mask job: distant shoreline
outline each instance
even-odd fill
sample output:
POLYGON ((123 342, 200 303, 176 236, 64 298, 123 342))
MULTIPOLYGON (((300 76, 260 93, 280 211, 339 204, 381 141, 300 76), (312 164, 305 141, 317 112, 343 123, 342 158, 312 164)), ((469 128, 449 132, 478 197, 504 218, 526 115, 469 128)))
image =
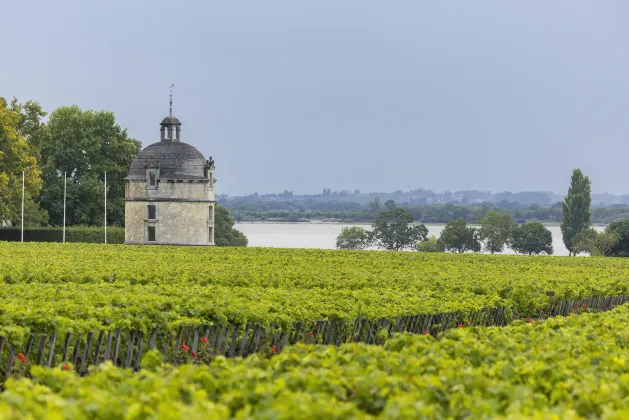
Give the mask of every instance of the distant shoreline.
POLYGON ((289 224, 293 225, 316 224, 337 224, 348 225, 352 224, 363 225, 368 225, 373 222, 348 222, 336 221, 314 220, 297 222, 281 221, 236 221, 235 224, 289 224))
MULTIPOLYGON (((358 222, 328 221, 323 220, 312 220, 308 221, 299 222, 279 221, 236 221, 236 224, 279 224, 294 225, 317 224, 340 225, 371 225, 372 221, 358 222)), ((546 222, 542 221, 543 224, 547 226, 559 226, 561 222, 546 222)), ((424 225, 437 226, 445 226, 447 223, 423 223, 424 225)), ((597 223, 593 223, 591 227, 604 227, 608 224, 597 223)), ((477 225, 477 223, 470 223, 470 225, 477 225)))

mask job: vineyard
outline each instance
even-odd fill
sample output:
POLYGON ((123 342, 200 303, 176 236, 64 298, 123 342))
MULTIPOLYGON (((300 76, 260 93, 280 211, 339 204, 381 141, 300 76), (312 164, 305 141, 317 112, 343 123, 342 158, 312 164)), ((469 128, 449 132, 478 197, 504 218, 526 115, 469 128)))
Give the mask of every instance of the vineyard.
POLYGON ((0 381, 7 389, 0 398, 0 414, 18 417, 25 407, 33 412, 58 412, 67 417, 118 417, 133 410, 139 418, 173 410, 191 414, 208 411, 215 417, 277 417, 303 412, 305 417, 407 417, 420 416, 453 417, 528 414, 547 410, 586 417, 612 413, 620 408, 617 398, 624 398, 625 350, 628 340, 618 327, 629 319, 629 309, 621 304, 629 301, 629 261, 622 259, 573 258, 245 248, 136 247, 113 245, 0 242, 0 381), (574 399, 575 392, 620 381, 618 385, 587 393, 584 404, 574 399), (610 343, 618 343, 607 352, 600 350, 610 343), (582 365, 583 376, 570 370, 582 365))
POLYGON ((388 418, 539 418, 559 419, 598 418, 622 419, 628 416, 629 335, 623 326, 629 323, 629 307, 623 306, 608 312, 574 314, 538 322, 517 321, 506 327, 454 328, 438 340, 430 335, 401 335, 389 340, 384 346, 345 344, 338 347, 297 345, 271 358, 254 356, 246 359, 217 358, 209 365, 162 366, 160 353, 148 353, 142 361, 145 368, 138 374, 103 364, 83 378, 68 370, 32 367, 32 379, 10 379, 0 399, 0 414, 4 419, 29 415, 35 418, 179 418, 388 418))
POLYGON ((0 243, 0 336, 14 343, 25 343, 31 333, 62 336, 68 333, 84 335, 90 332, 135 331, 149 337, 157 330, 162 337, 175 336, 184 328, 207 326, 239 326, 241 335, 246 327, 273 327, 288 333, 299 325, 310 331, 318 321, 334 321, 351 330, 357 319, 372 321, 385 319, 394 324, 399 318, 457 313, 462 320, 479 312, 501 308, 503 320, 541 315, 562 302, 586 298, 629 296, 629 262, 620 259, 566 258, 405 253, 348 252, 320 250, 293 250, 250 248, 129 247, 120 245, 0 243))

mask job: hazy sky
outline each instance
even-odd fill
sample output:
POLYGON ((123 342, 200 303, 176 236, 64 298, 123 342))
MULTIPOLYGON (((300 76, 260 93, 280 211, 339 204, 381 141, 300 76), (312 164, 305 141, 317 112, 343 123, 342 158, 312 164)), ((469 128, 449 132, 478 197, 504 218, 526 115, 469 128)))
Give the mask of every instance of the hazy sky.
POLYGON ((1 40, 0 96, 38 100, 48 112, 61 105, 76 104, 84 108, 113 110, 120 125, 145 146, 159 140, 159 122, 168 112, 168 85, 175 83, 174 114, 183 122, 182 139, 216 160, 217 192, 235 194, 288 190, 309 194, 324 189, 359 189, 364 192, 415 189, 547 190, 564 193, 573 167, 579 167, 592 178, 594 192, 629 192, 629 4, 626 0, 452 1, 400 1, 285 0, 243 1, 28 0, 3 2, 0 14, 1 40))

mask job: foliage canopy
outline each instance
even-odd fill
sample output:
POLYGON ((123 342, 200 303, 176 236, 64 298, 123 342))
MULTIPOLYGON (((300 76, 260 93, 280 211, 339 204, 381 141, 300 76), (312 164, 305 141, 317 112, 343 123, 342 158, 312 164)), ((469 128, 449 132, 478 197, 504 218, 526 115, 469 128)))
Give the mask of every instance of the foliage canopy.
POLYGON ((83 110, 76 106, 65 106, 55 109, 51 114, 48 122, 49 138, 41 147, 44 188, 40 199, 42 207, 49 212, 51 225, 61 225, 63 218, 64 171, 67 175, 67 189, 66 224, 102 225, 104 217, 104 172, 107 170, 108 224, 124 226, 124 178, 127 174, 129 165, 140 149, 140 142, 128 136, 127 131, 118 125, 112 112, 104 111, 83 110))
POLYGON ((375 245, 380 248, 397 251, 398 250, 414 248, 417 242, 426 239, 428 234, 428 229, 422 224, 415 225, 411 214, 400 208, 392 208, 392 209, 381 211, 376 217, 372 225, 372 231, 370 234, 375 245))
POLYGON ((464 253, 469 251, 476 252, 480 252, 481 246, 479 235, 477 230, 472 227, 467 227, 466 222, 461 218, 448 222, 441 233, 439 240, 440 246, 447 251, 460 253, 464 253))
POLYGON ((368 248, 371 242, 371 236, 366 230, 358 226, 342 227, 341 233, 337 236, 336 243, 336 248, 346 250, 359 250, 368 248))
POLYGON ((233 228, 235 222, 226 208, 218 204, 215 209, 215 244, 218 246, 247 246, 248 240, 246 236, 241 232, 233 228))
POLYGON ((563 218, 561 224, 561 228, 564 244, 571 254, 574 254, 573 246, 575 237, 582 231, 586 229, 590 226, 591 184, 589 177, 583 175, 580 169, 575 169, 572 174, 570 187, 566 196, 562 204, 563 218))
POLYGON ((548 255, 553 255, 552 234, 541 222, 535 221, 531 221, 513 228, 510 240, 510 245, 513 250, 521 254, 536 255, 544 253, 548 255))
POLYGON ((508 242, 512 232, 516 225, 510 214, 503 213, 493 210, 492 210, 479 220, 480 228, 478 231, 480 240, 484 241, 485 249, 491 253, 502 252, 505 246, 508 242))
MULTIPOLYGON (((22 183, 24 171, 25 196, 26 212, 33 214, 39 219, 45 220, 45 215, 39 215, 33 199, 39 192, 42 186, 40 170, 38 166, 36 150, 29 145, 28 136, 34 130, 31 126, 31 117, 23 112, 27 107, 31 111, 39 106, 31 102, 24 106, 19 105, 15 100, 10 105, 5 98, 0 97, 0 223, 12 220, 18 222, 21 218, 22 183)), ((38 113, 34 118, 39 118, 38 113)))

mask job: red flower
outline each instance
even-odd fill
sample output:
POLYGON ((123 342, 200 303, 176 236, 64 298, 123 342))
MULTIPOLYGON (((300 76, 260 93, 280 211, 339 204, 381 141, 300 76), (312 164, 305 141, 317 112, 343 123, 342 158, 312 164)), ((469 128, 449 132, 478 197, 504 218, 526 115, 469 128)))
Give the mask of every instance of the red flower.
POLYGON ((202 337, 201 340, 202 343, 206 343, 208 340, 208 338, 206 337, 202 337))
POLYGON ((191 353, 191 356, 194 358, 196 358, 196 354, 193 350, 191 353))
POLYGON ((314 334, 310 331, 306 334, 310 337, 314 336, 312 335, 314 334))
POLYGON ((530 323, 531 321, 531 319, 530 318, 526 318, 526 323, 530 323))
POLYGON ((181 349, 188 351, 191 349, 186 345, 181 345, 180 348, 181 349))
POLYGON ((17 357, 20 359, 22 363, 26 363, 26 356, 24 354, 20 353, 19 354, 18 352, 17 357))
POLYGON ((424 333, 424 335, 430 335, 429 331, 427 329, 424 333))
POLYGON ((276 345, 273 345, 272 348, 272 352, 275 354, 277 351, 276 345))
POLYGON ((63 370, 70 370, 70 365, 67 363, 66 362, 63 366, 63 370))
POLYGON ((587 308, 587 304, 585 302, 582 306, 583 308, 587 308))
POLYGON ((573 310, 576 310, 577 308, 577 306, 573 306, 573 310))
POLYGON ((462 322, 459 326, 459 328, 464 328, 465 326, 462 322))

